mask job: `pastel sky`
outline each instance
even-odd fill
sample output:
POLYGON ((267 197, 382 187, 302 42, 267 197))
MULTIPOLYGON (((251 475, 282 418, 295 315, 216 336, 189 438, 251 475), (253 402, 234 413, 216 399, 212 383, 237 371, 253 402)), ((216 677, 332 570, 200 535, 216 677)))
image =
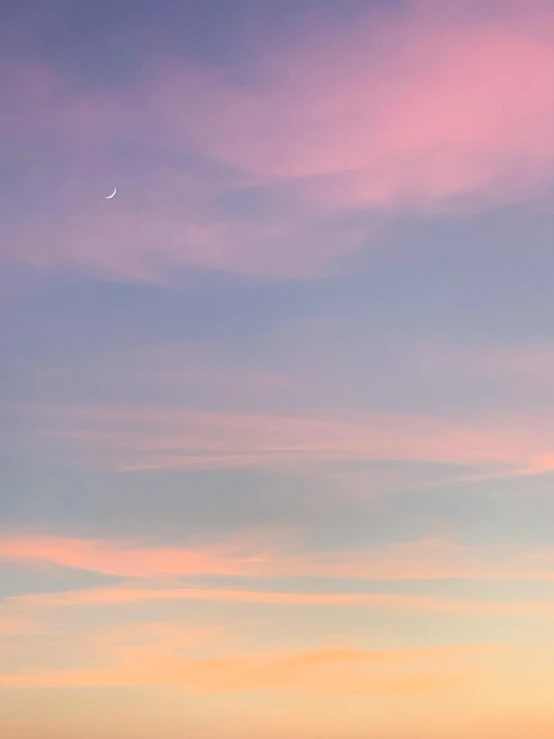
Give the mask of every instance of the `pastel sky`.
POLYGON ((554 47, 554 3, 545 0, 79 0, 3 0, 0 11, 0 735, 15 739, 465 739, 549 739, 554 733, 554 47))

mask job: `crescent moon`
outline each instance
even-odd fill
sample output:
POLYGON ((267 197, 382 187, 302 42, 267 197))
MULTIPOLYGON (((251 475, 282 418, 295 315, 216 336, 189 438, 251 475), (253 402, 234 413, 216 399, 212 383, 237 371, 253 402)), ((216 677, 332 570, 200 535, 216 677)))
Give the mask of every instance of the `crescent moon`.
POLYGON ((114 188, 114 190, 112 194, 108 196, 105 196, 105 199, 110 199, 114 197, 116 193, 117 189, 118 188, 114 188))

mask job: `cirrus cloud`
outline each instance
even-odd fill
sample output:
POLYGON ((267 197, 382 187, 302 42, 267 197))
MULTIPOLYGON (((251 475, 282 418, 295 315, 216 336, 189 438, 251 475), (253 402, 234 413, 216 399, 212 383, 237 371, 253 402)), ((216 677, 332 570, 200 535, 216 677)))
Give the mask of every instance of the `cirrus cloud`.
POLYGON ((151 546, 122 541, 75 539, 51 536, 26 536, 13 534, 0 537, 0 561, 24 563, 31 567, 44 563, 123 577, 142 578, 173 576, 201 577, 206 576, 261 578, 281 577, 356 578, 371 580, 422 580, 441 579, 500 580, 554 580, 554 548, 546 546, 469 546, 445 539, 432 539, 410 542, 392 542, 374 545, 365 549, 331 553, 296 551, 291 547, 254 544, 248 540, 190 548, 151 546))

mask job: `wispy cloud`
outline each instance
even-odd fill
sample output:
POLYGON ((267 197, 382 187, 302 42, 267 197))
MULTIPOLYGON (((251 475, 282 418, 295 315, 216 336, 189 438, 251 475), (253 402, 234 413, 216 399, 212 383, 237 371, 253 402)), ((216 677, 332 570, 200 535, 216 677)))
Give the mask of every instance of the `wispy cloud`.
POLYGON ((414 693, 449 690, 459 684, 478 677, 477 667, 485 649, 471 648, 464 649, 390 650, 326 650, 282 655, 272 654, 242 655, 219 659, 197 659, 161 652, 157 654, 141 649, 134 650, 115 667, 106 669, 58 670, 36 669, 25 674, 0 675, 0 686, 18 688, 135 685, 174 685, 194 693, 244 692, 272 689, 284 689, 303 693, 378 694, 414 693))
POLYGON ((67 591, 53 594, 31 594, 6 598, 4 602, 12 607, 37 608, 57 608, 138 603, 152 601, 170 602, 175 601, 188 601, 254 604, 273 606, 342 607, 358 607, 387 612, 481 614, 524 614, 537 615, 554 613, 554 602, 488 601, 396 594, 366 593, 292 592, 279 592, 263 590, 251 590, 236 588, 192 588, 137 587, 133 582, 128 585, 106 588, 67 591))
POLYGON ((436 207, 453 196, 478 194, 487 198, 525 193, 526 185, 552 174, 554 151, 548 132, 554 117, 554 99, 551 93, 554 40, 542 24, 546 18, 538 6, 517 6, 497 17, 480 15, 476 5, 468 6, 468 17, 461 18, 454 13, 421 3, 412 3, 408 12, 377 20, 371 15, 345 31, 317 25, 326 43, 274 49, 265 60, 272 76, 263 90, 237 90, 214 81, 214 75, 206 75, 202 83, 196 82, 197 104, 191 116, 177 106, 191 88, 190 77, 177 62, 158 90, 158 99, 175 112, 182 131, 198 140, 200 148, 267 179, 330 177, 338 179, 313 183, 313 193, 325 195, 331 205, 436 207), (220 113, 225 109, 228 114, 223 125, 220 113))
POLYGON ((554 580, 554 548, 549 546, 463 545, 444 539, 379 544, 360 550, 330 553, 326 552, 300 551, 293 541, 283 542, 278 546, 256 544, 249 539, 195 548, 155 547, 126 542, 48 537, 3 536, 0 540, 0 560, 38 565, 43 563, 125 577, 142 578, 173 576, 201 577, 212 576, 257 578, 280 577, 353 578, 372 580, 424 580, 441 579, 502 580, 554 580))
POLYGON ((480 419, 470 423, 447 421, 439 418, 365 413, 336 416, 301 417, 255 414, 223 413, 159 407, 131 407, 123 408, 72 406, 35 407, 30 410, 37 428, 51 444, 62 444, 67 454, 67 443, 84 450, 101 464, 121 470, 254 467, 271 468, 287 465, 320 462, 357 461, 392 461, 437 462, 486 467, 486 474, 516 475, 547 471, 554 446, 554 427, 546 420, 530 417, 480 419))
POLYGON ((0 130, 13 162, 29 180, 29 160, 42 160, 46 175, 28 181, 37 194, 33 207, 23 213, 18 202, 4 224, 3 248, 11 258, 58 268, 75 264, 90 272, 129 280, 148 281, 169 279, 172 265, 199 266, 253 275, 292 277, 322 275, 336 257, 363 249, 376 228, 343 218, 353 208, 383 215, 410 210, 437 211, 483 207, 525 199, 545 185, 554 173, 554 145, 550 134, 554 121, 554 35, 549 32, 552 16, 545 4, 516 4, 485 16, 476 4, 468 4, 466 16, 425 3, 412 3, 407 10, 380 17, 358 18, 355 26, 336 25, 322 15, 306 23, 302 45, 269 39, 258 47, 257 60, 263 84, 234 84, 228 74, 160 53, 145 60, 127 89, 91 91, 77 79, 31 59, 12 63, 8 73, 20 93, 3 103, 0 130), (121 153, 122 140, 142 151, 132 167, 121 153), (264 201, 266 208, 221 207, 233 197, 248 203, 264 201), (102 196, 117 184, 121 193, 109 204, 102 196), (50 152, 56 152, 65 165, 62 178, 50 152))

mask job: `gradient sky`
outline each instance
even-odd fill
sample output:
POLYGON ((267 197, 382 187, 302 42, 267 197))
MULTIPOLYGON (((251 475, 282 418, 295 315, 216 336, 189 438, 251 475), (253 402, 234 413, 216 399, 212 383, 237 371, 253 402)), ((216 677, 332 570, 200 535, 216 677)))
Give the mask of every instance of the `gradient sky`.
POLYGON ((554 4, 545 0, 49 0, 4 0, 0 5, 0 734, 11 739, 388 739, 548 739, 554 733, 554 494, 554 4))

